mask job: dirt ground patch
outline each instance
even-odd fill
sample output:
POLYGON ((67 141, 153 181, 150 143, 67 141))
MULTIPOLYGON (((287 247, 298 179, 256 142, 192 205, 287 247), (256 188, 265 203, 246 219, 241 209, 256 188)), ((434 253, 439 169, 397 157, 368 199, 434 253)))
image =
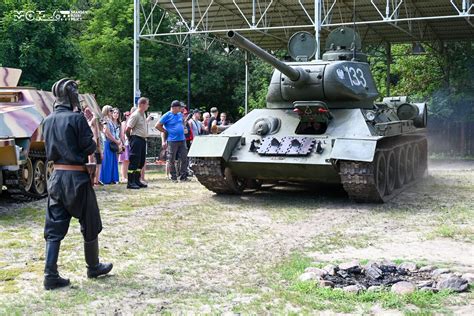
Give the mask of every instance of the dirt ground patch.
MULTIPOLYGON (((150 188, 136 192, 127 191, 122 184, 97 189, 104 227, 100 240, 102 260, 115 263, 111 275, 98 280, 86 279, 81 237, 78 222, 73 219, 69 234, 61 245, 59 264, 61 274, 71 279, 72 288, 50 292, 42 291, 42 273, 44 256, 43 225, 46 200, 13 204, 10 199, 0 199, 0 313, 12 314, 51 313, 116 313, 120 314, 151 313, 221 313, 225 312, 272 313, 311 313, 315 311, 308 302, 293 300, 280 290, 287 285, 276 268, 296 254, 317 263, 340 262, 347 260, 406 260, 452 268, 460 272, 474 272, 474 163, 431 163, 429 176, 385 205, 357 204, 350 202, 340 188, 295 188, 275 187, 265 191, 239 196, 217 196, 197 183, 169 183, 162 174, 150 174, 150 188)), ((461 314, 474 309, 474 297, 471 293, 453 296, 427 311, 461 314)), ((424 310, 403 306, 387 309, 376 304, 362 305, 351 312, 419 312, 424 310)), ((318 310, 337 311, 332 306, 323 304, 318 310)))

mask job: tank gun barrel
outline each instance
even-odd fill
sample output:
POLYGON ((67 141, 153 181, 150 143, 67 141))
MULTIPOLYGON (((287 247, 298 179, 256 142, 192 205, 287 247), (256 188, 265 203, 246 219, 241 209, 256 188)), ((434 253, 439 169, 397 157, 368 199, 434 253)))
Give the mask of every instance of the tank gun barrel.
POLYGON ((298 81, 301 76, 300 71, 287 65, 276 58, 255 44, 236 32, 231 30, 232 31, 228 31, 227 36, 233 44, 252 53, 260 58, 270 64, 284 74, 293 81, 298 81))

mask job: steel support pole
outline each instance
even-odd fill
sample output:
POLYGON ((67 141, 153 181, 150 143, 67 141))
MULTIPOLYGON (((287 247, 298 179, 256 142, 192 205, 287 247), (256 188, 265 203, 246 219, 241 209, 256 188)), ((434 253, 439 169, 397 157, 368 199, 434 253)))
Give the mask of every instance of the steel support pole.
POLYGON ((191 8, 191 29, 189 33, 188 34, 188 44, 187 69, 187 108, 189 112, 191 108, 191 67, 192 49, 191 34, 195 29, 195 0, 192 0, 191 3, 192 7, 191 8))
POLYGON ((255 27, 256 17, 256 0, 253 0, 252 3, 252 27, 255 27))
POLYGON ((133 49, 134 53, 133 64, 133 103, 135 107, 137 105, 137 101, 141 94, 139 86, 139 49, 140 15, 140 0, 134 0, 134 36, 133 49))
POLYGON ((391 50, 391 43, 389 42, 387 42, 385 47, 386 49, 386 96, 389 97, 390 95, 390 87, 391 79, 390 75, 392 59, 391 50))
POLYGON ((191 34, 188 34, 188 47, 187 66, 188 66, 187 73, 187 109, 190 110, 191 106, 191 53, 192 55, 191 48, 191 34))
POLYGON ((314 20, 316 47, 315 60, 320 60, 320 39, 321 19, 321 0, 314 0, 314 20))
POLYGON ((249 70, 249 66, 248 53, 249 52, 245 51, 245 116, 248 112, 248 86, 249 70))

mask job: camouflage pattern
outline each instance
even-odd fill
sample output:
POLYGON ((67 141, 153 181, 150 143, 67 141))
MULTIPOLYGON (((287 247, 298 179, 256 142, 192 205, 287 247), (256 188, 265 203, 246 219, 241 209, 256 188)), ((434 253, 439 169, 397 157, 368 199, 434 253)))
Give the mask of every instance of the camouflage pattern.
MULTIPOLYGON (((39 160, 46 165, 44 149, 44 140, 42 132, 42 122, 54 109, 55 98, 51 92, 39 90, 31 87, 17 87, 22 70, 12 68, 0 67, 0 173, 3 173, 3 183, 0 182, 0 193, 2 185, 6 185, 7 189, 16 188, 12 191, 23 191, 22 182, 31 181, 32 170, 28 170, 39 160), (20 178, 16 180, 16 175, 20 178), (26 164, 26 172, 24 169, 26 164)), ((81 107, 88 106, 98 117, 102 117, 100 108, 92 94, 80 94, 81 107)), ((38 194, 31 191, 28 184, 28 190, 18 193, 27 193, 38 194)), ((46 192, 40 192, 44 196, 46 192)), ((41 177, 37 178, 47 178, 47 176, 41 177)))
POLYGON ((18 83, 21 76, 22 71, 19 69, 3 67, 0 67, 0 87, 16 87, 18 83))

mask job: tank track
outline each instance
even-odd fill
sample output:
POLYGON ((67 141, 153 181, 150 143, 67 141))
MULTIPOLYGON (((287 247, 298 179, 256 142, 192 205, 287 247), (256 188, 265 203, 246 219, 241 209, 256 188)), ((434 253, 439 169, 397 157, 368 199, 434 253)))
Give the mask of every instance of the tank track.
POLYGON ((208 190, 212 191, 218 194, 237 194, 241 193, 232 183, 225 175, 225 169, 222 163, 221 158, 190 158, 190 167, 196 177, 201 184, 205 186, 208 190))
POLYGON ((426 173, 427 167, 427 139, 423 136, 413 136, 406 140, 392 141, 389 139, 381 142, 376 151, 376 155, 378 153, 386 155, 391 151, 396 151, 403 147, 418 144, 420 151, 420 160, 418 170, 415 170, 413 177, 409 182, 405 183, 400 187, 395 189, 389 194, 381 196, 377 187, 375 177, 375 158, 373 162, 347 161, 339 161, 339 172, 343 186, 345 190, 351 199, 357 202, 364 202, 379 203, 388 201, 410 186, 418 181, 426 173))
MULTIPOLYGON (((39 199, 43 198, 47 196, 47 191, 43 194, 38 194, 34 192, 28 191, 25 189, 26 185, 22 175, 24 167, 22 164, 18 170, 14 171, 7 171, 5 178, 9 180, 6 192, 12 197, 19 200, 23 200, 27 201, 39 199)), ((28 155, 29 159, 42 159, 46 162, 46 153, 43 151, 30 151, 28 155)))
MULTIPOLYGON (((410 145, 418 144, 420 152, 420 156, 419 164, 414 176, 410 180, 399 187, 394 188, 390 193, 381 195, 377 188, 375 158, 373 162, 347 161, 340 161, 335 164, 335 167, 339 168, 339 172, 343 186, 351 199, 357 202, 362 202, 379 203, 388 201, 410 186, 418 181, 427 170, 427 139, 423 136, 414 135, 401 138, 389 139, 381 140, 376 151, 376 155, 382 154, 385 156, 391 151, 395 152, 410 145)), ((241 194, 242 190, 236 183, 236 179, 232 178, 230 171, 224 166, 221 158, 190 158, 190 166, 199 182, 208 189, 218 194, 241 194)))

